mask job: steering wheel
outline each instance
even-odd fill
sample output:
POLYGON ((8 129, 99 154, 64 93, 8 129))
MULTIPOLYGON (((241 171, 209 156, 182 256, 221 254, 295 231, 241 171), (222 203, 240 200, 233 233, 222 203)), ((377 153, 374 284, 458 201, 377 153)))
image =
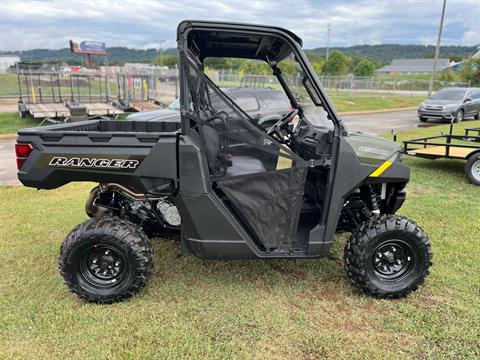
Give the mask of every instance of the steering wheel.
POLYGON ((283 144, 284 140, 285 135, 281 132, 282 128, 286 125, 298 114, 298 110, 294 109, 285 115, 273 125, 266 130, 267 135, 269 135, 275 138, 283 144))

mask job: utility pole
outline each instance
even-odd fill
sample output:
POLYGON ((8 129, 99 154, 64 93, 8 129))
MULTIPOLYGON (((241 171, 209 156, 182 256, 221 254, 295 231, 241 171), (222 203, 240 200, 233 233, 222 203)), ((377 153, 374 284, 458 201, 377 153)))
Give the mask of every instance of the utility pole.
POLYGON ((160 67, 163 67, 163 44, 165 41, 166 40, 161 40, 160 43, 160 67))
POLYGON ((327 33, 326 50, 326 60, 328 60, 329 56, 329 47, 330 37, 331 29, 331 25, 329 22, 327 25, 327 33))
POLYGON ((446 5, 446 0, 444 0, 443 3, 442 11, 437 41, 434 61, 433 68, 429 85, 428 94, 428 96, 430 96, 432 92, 436 69, 439 56, 441 37, 443 29, 444 18, 446 5))

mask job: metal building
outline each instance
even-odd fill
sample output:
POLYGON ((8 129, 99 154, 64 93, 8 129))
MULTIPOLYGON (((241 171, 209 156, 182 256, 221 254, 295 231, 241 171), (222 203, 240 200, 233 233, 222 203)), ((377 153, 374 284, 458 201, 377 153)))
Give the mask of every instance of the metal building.
POLYGON ((16 55, 0 55, 0 73, 5 73, 9 67, 21 61, 20 57, 16 55))

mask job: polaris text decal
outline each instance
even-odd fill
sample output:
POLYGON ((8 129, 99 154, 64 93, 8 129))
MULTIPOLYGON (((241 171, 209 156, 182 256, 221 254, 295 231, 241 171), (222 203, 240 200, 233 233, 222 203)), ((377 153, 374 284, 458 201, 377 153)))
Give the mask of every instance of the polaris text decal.
POLYGON ((370 153, 384 156, 388 156, 389 154, 389 152, 385 150, 371 147, 364 146, 360 146, 359 149, 359 151, 366 153, 370 153))
POLYGON ((123 159, 87 158, 73 157, 69 158, 65 157, 54 157, 49 161, 49 166, 58 167, 88 168, 117 169, 127 169, 129 170, 136 169, 140 162, 139 160, 127 159, 123 159))

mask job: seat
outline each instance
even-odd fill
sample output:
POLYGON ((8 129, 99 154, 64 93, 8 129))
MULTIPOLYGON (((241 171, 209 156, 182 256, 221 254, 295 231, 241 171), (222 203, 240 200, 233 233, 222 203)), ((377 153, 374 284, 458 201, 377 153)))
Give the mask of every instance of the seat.
POLYGON ((255 173, 266 171, 266 170, 263 164, 259 159, 248 156, 233 156, 231 160, 233 165, 227 169, 227 176, 234 176, 255 173))
MULTIPOLYGON (((210 125, 203 125, 203 132, 205 139, 205 149, 208 161, 213 174, 217 174, 220 169, 225 165, 219 162, 219 158, 222 158, 220 152, 225 152, 225 148, 224 139, 222 139, 215 128, 210 125)), ((234 176, 262 172, 266 170, 261 160, 251 156, 241 155, 233 155, 231 159, 231 166, 228 166, 226 173, 227 176, 234 176)), ((223 154, 224 158, 228 154, 223 154)))

